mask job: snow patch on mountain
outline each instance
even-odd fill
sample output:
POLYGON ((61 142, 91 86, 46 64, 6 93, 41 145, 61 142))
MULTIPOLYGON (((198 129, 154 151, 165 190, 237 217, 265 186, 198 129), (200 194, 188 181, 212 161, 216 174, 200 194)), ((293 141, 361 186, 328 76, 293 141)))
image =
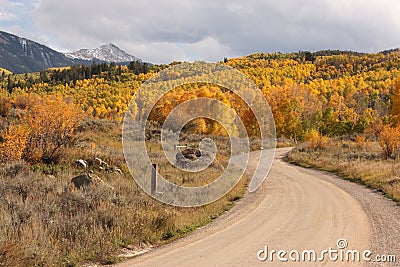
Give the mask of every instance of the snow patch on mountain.
POLYGON ((72 59, 79 59, 93 61, 99 60, 97 61, 114 62, 122 62, 139 61, 141 60, 127 53, 112 43, 108 43, 97 48, 91 49, 81 49, 75 52, 65 53, 65 57, 66 56, 72 59))

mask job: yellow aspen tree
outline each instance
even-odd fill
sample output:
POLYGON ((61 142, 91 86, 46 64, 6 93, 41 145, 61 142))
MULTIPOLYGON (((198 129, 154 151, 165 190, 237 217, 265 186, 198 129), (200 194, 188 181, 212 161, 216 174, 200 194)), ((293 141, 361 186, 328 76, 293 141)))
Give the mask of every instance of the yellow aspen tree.
POLYGON ((25 150, 27 145, 28 139, 30 132, 30 128, 25 125, 12 125, 3 133, 2 138, 3 142, 0 145, 0 153, 2 162, 7 162, 18 161, 22 159, 25 150))
POLYGON ((391 101, 392 99, 392 115, 398 123, 400 119, 400 77, 398 77, 394 82, 392 90, 391 101))

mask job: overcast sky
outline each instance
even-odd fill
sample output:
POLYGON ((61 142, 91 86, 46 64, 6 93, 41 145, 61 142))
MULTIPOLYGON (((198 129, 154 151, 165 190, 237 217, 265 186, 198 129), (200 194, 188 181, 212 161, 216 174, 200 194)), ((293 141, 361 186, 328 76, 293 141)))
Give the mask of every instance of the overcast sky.
POLYGON ((377 52, 389 48, 400 47, 400 1, 396 0, 220 0, 71 0, 64 1, 50 0, 0 0, 0 29, 43 43, 59 51, 73 51, 83 48, 93 48, 105 43, 112 42, 129 53, 146 61, 157 63, 168 63, 174 60, 195 60, 218 61, 226 57, 242 56, 257 52, 287 52, 303 50, 339 49, 369 52, 377 52))

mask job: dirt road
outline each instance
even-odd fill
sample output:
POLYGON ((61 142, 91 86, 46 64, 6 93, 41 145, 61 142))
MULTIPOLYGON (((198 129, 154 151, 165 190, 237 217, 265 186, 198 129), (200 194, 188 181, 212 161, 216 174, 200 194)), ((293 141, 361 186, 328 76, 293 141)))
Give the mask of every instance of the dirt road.
MULTIPOLYGON (((255 193, 249 194, 230 211, 219 218, 210 225, 198 230, 193 235, 135 258, 117 266, 277 266, 309 266, 311 262, 292 262, 287 254, 282 258, 287 258, 289 262, 280 262, 275 254, 272 263, 270 257, 265 261, 260 261, 257 256, 265 257, 264 253, 257 253, 267 246, 270 253, 271 249, 288 251, 297 250, 301 255, 304 250, 315 250, 319 258, 321 250, 338 249, 337 244, 338 239, 346 239, 348 246, 342 251, 358 249, 361 253, 368 248, 374 253, 369 257, 374 258, 376 254, 395 254, 400 262, 400 215, 399 208, 394 203, 375 192, 360 185, 342 180, 332 175, 312 170, 303 169, 283 162, 281 157, 289 149, 278 149, 271 172, 261 188, 255 193)), ((326 253, 325 260, 313 264, 317 266, 395 266, 398 264, 358 263, 331 261, 326 253)), ((255 162, 251 162, 254 168, 255 162)), ((295 258, 297 254, 291 254, 295 258)))

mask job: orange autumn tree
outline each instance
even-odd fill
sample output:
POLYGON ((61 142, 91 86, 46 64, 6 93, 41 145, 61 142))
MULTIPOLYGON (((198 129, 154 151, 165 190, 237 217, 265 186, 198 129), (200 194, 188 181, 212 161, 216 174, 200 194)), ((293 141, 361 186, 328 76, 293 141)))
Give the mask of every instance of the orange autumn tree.
POLYGON ((398 77, 393 83, 391 96, 392 106, 391 114, 394 120, 394 126, 387 125, 382 128, 379 135, 379 143, 383 151, 384 156, 387 158, 398 158, 400 154, 400 124, 398 124, 400 121, 400 77, 398 77))
POLYGON ((308 132, 307 132, 305 136, 305 140, 308 142, 307 147, 310 150, 314 150, 325 149, 328 145, 328 138, 322 135, 319 131, 313 129, 308 132))
POLYGON ((79 108, 73 103, 69 103, 64 101, 61 96, 54 96, 42 98, 35 95, 29 99, 33 99, 30 104, 23 113, 22 117, 5 130, 2 135, 2 142, 0 143, 1 159, 4 162, 16 161, 24 159, 31 162, 50 162, 56 160, 64 147, 68 145, 73 139, 75 130, 83 118, 83 114, 79 108))
POLYGON ((31 128, 25 153, 26 158, 33 161, 40 160, 47 162, 53 161, 59 156, 61 149, 70 143, 74 135, 74 131, 79 125, 83 117, 83 115, 79 108, 73 103, 64 102, 61 96, 54 96, 52 97, 44 98, 38 101, 29 109, 28 113, 24 119, 24 122, 31 128))
POLYGON ((382 131, 380 133, 379 139, 379 143, 382 148, 384 156, 387 158, 397 158, 400 154, 400 126, 395 127, 391 127, 388 125, 383 127, 382 131))
MULTIPOLYGON (((205 85, 189 84, 184 86, 178 87, 164 95, 158 102, 155 107, 151 112, 149 116, 149 120, 162 125, 171 111, 179 105, 187 101, 201 98, 214 99, 224 104, 228 107, 232 107, 229 96, 229 92, 223 92, 221 88, 215 86, 205 85)), ((225 127, 228 127, 232 133, 236 133, 235 117, 231 110, 215 104, 208 102, 206 106, 199 106, 204 105, 203 101, 195 102, 188 106, 179 110, 177 117, 184 117, 184 114, 197 114, 199 110, 204 109, 212 110, 215 115, 215 120, 203 117, 191 121, 185 126, 185 130, 195 133, 218 135, 225 135, 228 133, 217 121, 226 121, 225 127)))

